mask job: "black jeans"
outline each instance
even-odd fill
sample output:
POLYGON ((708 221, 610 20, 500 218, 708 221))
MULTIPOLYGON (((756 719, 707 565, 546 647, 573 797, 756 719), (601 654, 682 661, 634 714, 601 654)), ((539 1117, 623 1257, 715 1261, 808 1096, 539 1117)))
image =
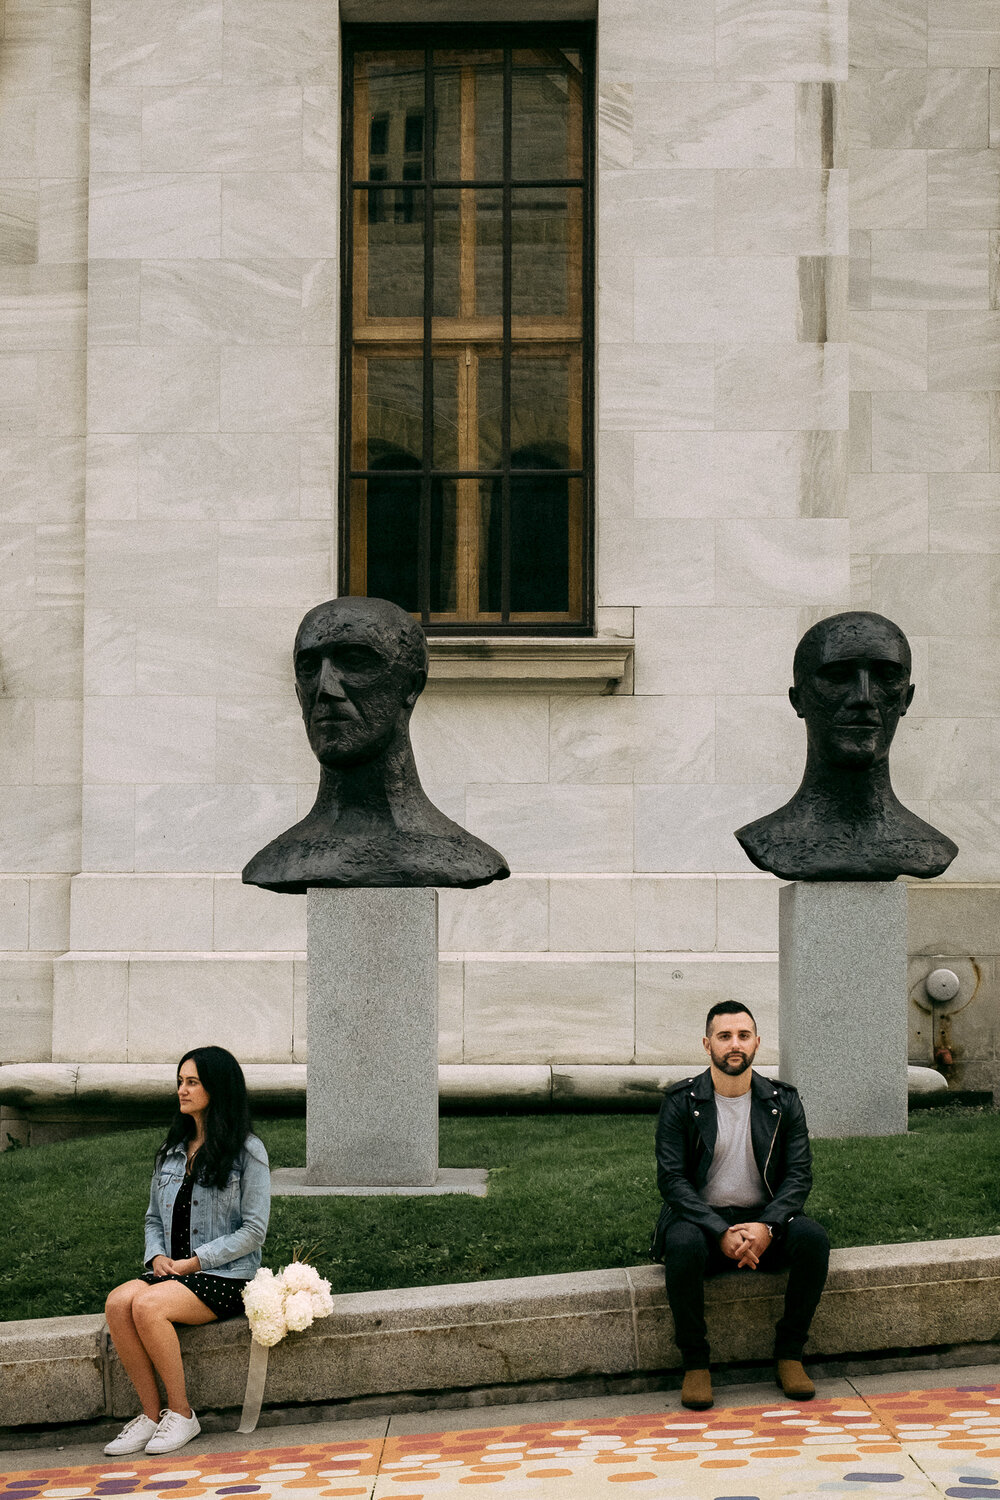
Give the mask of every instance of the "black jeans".
MULTIPOLYGON (((675 1335, 685 1369, 706 1368, 710 1362, 704 1311, 704 1277, 739 1270, 734 1261, 724 1255, 715 1236, 687 1220, 678 1220, 666 1229, 663 1252, 667 1295, 675 1326, 675 1335)), ((818 1222, 799 1214, 775 1234, 760 1260, 761 1271, 789 1271, 783 1314, 775 1329, 775 1358, 800 1359, 827 1276, 830 1244, 825 1230, 818 1222)), ((716 1212, 730 1224, 759 1221, 763 1206, 715 1208, 716 1212)))

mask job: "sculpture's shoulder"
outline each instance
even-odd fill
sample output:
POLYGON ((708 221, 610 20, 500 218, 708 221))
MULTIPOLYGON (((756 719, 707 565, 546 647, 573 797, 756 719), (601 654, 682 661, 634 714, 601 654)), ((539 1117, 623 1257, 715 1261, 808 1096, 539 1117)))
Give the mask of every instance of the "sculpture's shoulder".
POLYGON ((454 824, 455 832, 441 835, 393 830, 372 834, 350 834, 338 837, 335 831, 322 832, 307 819, 279 836, 255 855, 242 872, 243 882, 281 893, 302 893, 311 887, 326 888, 403 887, 451 887, 472 888, 509 877, 510 871, 501 854, 454 824))
POLYGON ((736 837, 755 866, 788 881, 890 881, 902 875, 925 879, 944 873, 958 852, 956 844, 897 801, 877 819, 861 818, 854 822, 826 815, 806 798, 794 798, 784 806, 736 831, 736 837))
POLYGON ((303 840, 295 837, 301 825, 296 825, 264 846, 247 864, 242 871, 242 882, 280 893, 301 894, 308 888, 303 879, 303 840))
POLYGON ((940 875, 948 868, 958 853, 958 846, 949 837, 900 803, 897 818, 897 825, 893 830, 893 845, 898 851, 900 873, 926 879, 940 875))
POLYGON ((812 863, 808 857, 812 842, 797 813, 793 800, 774 811, 743 826, 735 831, 735 836, 748 857, 756 867, 786 879, 810 878, 798 872, 812 863), (785 869, 794 869, 794 873, 785 873, 785 869))

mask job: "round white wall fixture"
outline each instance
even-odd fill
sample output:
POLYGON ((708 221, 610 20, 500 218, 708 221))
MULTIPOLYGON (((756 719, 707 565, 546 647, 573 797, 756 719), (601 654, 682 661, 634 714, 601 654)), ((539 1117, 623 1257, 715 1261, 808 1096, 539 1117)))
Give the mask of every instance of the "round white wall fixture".
POLYGON ((952 1000, 958 994, 960 987, 960 981, 957 974, 945 967, 932 971, 925 980, 925 986, 928 996, 933 1002, 942 1003, 952 1000))

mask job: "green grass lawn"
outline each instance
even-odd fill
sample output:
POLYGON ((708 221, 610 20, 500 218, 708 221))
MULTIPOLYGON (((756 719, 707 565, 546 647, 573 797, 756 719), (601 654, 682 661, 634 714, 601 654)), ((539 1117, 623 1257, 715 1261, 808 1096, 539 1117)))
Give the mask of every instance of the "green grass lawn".
MULTIPOLYGON (((274 1202, 264 1262, 277 1269, 302 1242, 336 1293, 630 1265, 647 1260, 650 1235, 659 1205, 653 1170, 653 1115, 540 1115, 441 1119, 441 1165, 491 1168, 488 1198, 278 1198, 274 1202)), ((147 1129, 6 1152, 0 1156, 0 1320, 100 1311, 107 1289, 141 1270, 142 1230, 153 1153, 162 1133, 147 1129)), ((978 1110, 916 1111, 907 1137, 817 1142, 814 1151, 815 1186, 807 1210, 827 1225, 834 1247, 1000 1233, 1000 1113, 978 1110)), ((265 1120, 259 1129, 275 1166, 304 1165, 304 1120, 265 1120)))

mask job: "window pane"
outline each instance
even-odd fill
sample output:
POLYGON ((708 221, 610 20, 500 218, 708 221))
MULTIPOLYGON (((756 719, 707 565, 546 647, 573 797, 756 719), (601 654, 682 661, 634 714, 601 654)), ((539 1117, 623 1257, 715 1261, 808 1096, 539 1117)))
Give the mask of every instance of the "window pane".
POLYGON ((503 77, 502 65, 478 68, 475 77, 475 148, 474 165, 475 177, 480 180, 501 180, 503 173, 503 77))
POLYGON ((479 484, 479 608, 481 613, 499 613, 502 607, 501 592, 502 568, 502 490, 501 481, 498 475, 496 478, 483 479, 479 484))
MULTIPOLYGON (((510 614, 579 614, 579 604, 570 598, 570 565, 579 568, 579 482, 555 474, 551 477, 512 477, 510 492, 510 537, 511 557, 510 614)), ((499 476, 480 481, 479 570, 480 613, 496 613, 501 610, 502 536, 502 486, 499 476)))
POLYGON ((457 608, 457 482, 453 480, 433 480, 431 493, 430 582, 429 609, 433 614, 454 613, 457 608))
POLYGON ((582 223, 582 198, 580 189, 541 189, 521 188, 512 192, 512 313, 513 317, 565 316, 574 311, 578 302, 582 272, 579 231, 582 223))
POLYGON ((475 193, 476 212, 475 223, 475 312, 478 317, 500 317, 502 313, 502 195, 500 191, 481 190, 475 193))
POLYGON ((421 317, 423 304, 424 208, 423 189, 358 189, 355 218, 355 276, 360 278, 365 297, 363 308, 368 318, 421 317))
POLYGON ((512 174, 515 179, 535 179, 573 177, 580 175, 580 59, 578 53, 551 48, 514 51, 512 79, 512 174))
POLYGON ((502 52, 498 49, 436 49, 434 55, 435 72, 434 125, 434 176, 440 180, 468 180, 485 175, 500 176, 500 169, 486 175, 478 169, 479 140, 493 133, 500 142, 502 123, 502 52), (493 89, 485 80, 493 80, 493 89))
POLYGON ((570 608, 569 583, 570 540, 569 536, 570 480, 556 475, 550 477, 522 478, 512 477, 510 494, 511 516, 511 568, 510 613, 567 612, 570 608))
POLYGON ((418 357, 390 358, 367 359, 367 457, 365 466, 369 468, 406 469, 420 467, 422 460, 422 432, 423 422, 422 359, 418 357))
POLYGON ((502 379, 502 366, 500 356, 482 356, 478 358, 477 377, 478 399, 478 468, 487 470, 498 467, 501 463, 502 379))
MULTIPOLYGON (((366 571, 364 591, 367 595, 387 599, 412 613, 419 609, 418 590, 420 491, 420 478, 386 477, 355 482, 352 487, 357 497, 352 516, 352 527, 357 526, 359 509, 363 507, 366 571)), ((351 587, 356 587, 360 580, 354 579, 351 587)), ((354 534, 352 529, 352 552, 354 547, 354 534)))
POLYGON ((434 281, 433 314, 438 317, 458 317, 461 309, 460 289, 462 224, 460 214, 460 191, 452 189, 434 191, 434 281))
MULTIPOLYGON (((436 179, 454 180, 461 177, 461 152, 460 129, 462 76, 459 68, 452 66, 435 66, 434 93, 433 172, 436 179)), ((442 59, 443 53, 435 52, 435 63, 442 59)))
POLYGON ((567 468, 577 466, 570 456, 569 355, 541 356, 513 354, 511 363, 511 468, 567 468))
POLYGON ((434 421, 433 450, 432 465, 438 469, 460 468, 458 438, 459 404, 458 400, 459 384, 464 368, 455 357, 437 356, 432 361, 434 421))
POLYGON ((355 175, 380 180, 420 180, 423 176, 424 83, 424 54, 420 51, 406 52, 373 52, 358 54, 355 78, 356 119, 355 142, 355 175))

